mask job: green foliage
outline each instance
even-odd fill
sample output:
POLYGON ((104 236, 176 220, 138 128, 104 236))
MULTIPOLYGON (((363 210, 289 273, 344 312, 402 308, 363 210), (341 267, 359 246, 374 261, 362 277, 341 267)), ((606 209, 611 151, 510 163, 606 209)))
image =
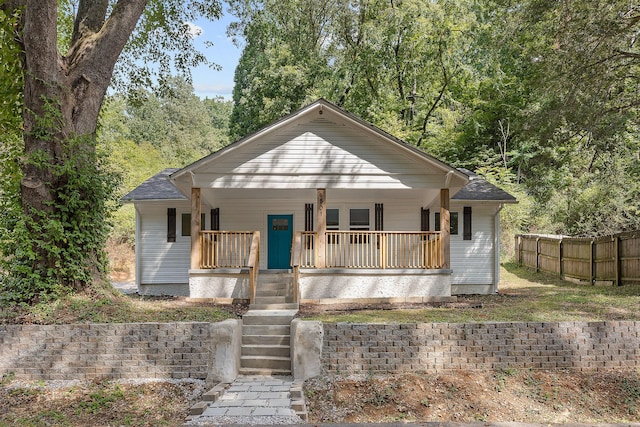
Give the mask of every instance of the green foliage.
MULTIPOLYGON (((287 2, 235 0, 230 3, 240 21, 231 26, 231 34, 246 41, 236 74, 231 132, 234 137, 245 135, 321 96, 455 166, 483 171, 522 202, 501 212, 507 235, 523 231, 585 235, 611 233, 640 227, 640 202, 638 184, 638 95, 640 63, 637 40, 640 24, 637 8, 625 0, 559 2, 552 0, 529 0, 517 3, 499 0, 482 2, 409 0, 400 2, 344 1, 287 2)), ((512 244, 504 241, 508 253, 512 244)))
POLYGON ((192 86, 183 79, 173 77, 166 82, 165 90, 157 94, 149 90, 138 91, 135 102, 130 102, 125 106, 126 126, 129 139, 139 145, 150 145, 156 150, 163 160, 165 167, 181 167, 194 161, 226 145, 227 138, 221 136, 221 132, 215 132, 210 114, 211 108, 207 107, 203 101, 194 94, 192 86))
POLYGON ((219 67, 204 54, 195 48, 194 41, 189 25, 201 18, 213 21, 221 17, 222 9, 221 1, 216 0, 149 0, 142 16, 128 42, 121 58, 116 65, 114 73, 114 84, 122 93, 133 94, 139 89, 154 87, 155 83, 164 86, 177 73, 182 75, 190 82, 191 69, 202 65, 215 68, 219 67))
POLYGON ((52 188, 53 201, 49 202, 46 211, 35 212, 31 210, 28 214, 21 209, 17 193, 7 194, 7 211, 2 220, 5 229, 10 231, 3 243, 2 269, 4 274, 2 282, 2 300, 13 302, 45 301, 82 288, 93 280, 96 272, 104 277, 107 270, 107 260, 102 251, 110 230, 109 214, 115 206, 113 195, 118 182, 117 176, 102 169, 103 159, 95 150, 95 144, 86 138, 71 138, 63 145, 62 162, 50 164, 47 158, 36 155, 27 160, 39 167, 50 169, 55 180, 64 184, 52 188), (47 262, 34 262, 44 258, 47 262))

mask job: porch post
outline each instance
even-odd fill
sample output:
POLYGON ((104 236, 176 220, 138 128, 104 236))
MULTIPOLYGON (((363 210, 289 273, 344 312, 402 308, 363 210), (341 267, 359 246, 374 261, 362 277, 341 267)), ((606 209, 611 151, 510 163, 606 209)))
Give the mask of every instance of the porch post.
POLYGON ((449 189, 440 189, 440 229, 442 237, 442 247, 443 263, 442 268, 446 269, 450 269, 450 204, 449 189))
POLYGON ((316 251, 317 264, 317 268, 326 268, 326 193, 326 189, 317 189, 317 229, 318 239, 316 251))
POLYGON ((192 188, 191 193, 191 222, 190 226, 191 230, 191 264, 190 262, 191 269, 199 269, 201 265, 201 242, 200 238, 201 224, 201 188, 192 188))

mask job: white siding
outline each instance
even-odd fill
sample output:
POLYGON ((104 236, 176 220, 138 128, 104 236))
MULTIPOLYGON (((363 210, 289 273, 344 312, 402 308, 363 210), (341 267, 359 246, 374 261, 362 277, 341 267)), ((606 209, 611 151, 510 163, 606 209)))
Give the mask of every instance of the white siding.
POLYGON ((436 188, 443 186, 445 176, 442 171, 428 168, 426 163, 420 161, 379 137, 374 137, 324 118, 318 118, 312 121, 292 124, 263 139, 255 141, 219 159, 215 164, 215 170, 208 174, 203 169, 196 174, 196 186, 215 188, 287 188, 293 186, 300 188, 436 188))
MULTIPOLYGON (((187 284, 190 260, 190 236, 181 236, 181 213, 190 213, 188 202, 174 203, 147 202, 139 206, 140 218, 140 234, 137 241, 141 284, 187 284), (166 211, 168 207, 177 207, 177 232, 176 243, 166 242, 167 224, 166 211)), ((223 193, 205 190, 214 207, 220 207, 220 225, 222 230, 249 231, 257 230, 261 232, 260 269, 266 269, 268 260, 267 250, 268 246, 267 216, 271 214, 292 214, 294 231, 303 231, 305 203, 314 203, 314 221, 317 221, 316 191, 305 191, 299 199, 283 197, 284 192, 264 190, 261 198, 249 197, 243 198, 229 192, 223 193)), ((451 212, 459 212, 459 234, 451 236, 452 285, 492 285, 495 279, 494 226, 496 206, 465 204, 472 207, 472 241, 463 240, 463 206, 452 203, 451 212)), ((420 208, 431 195, 413 192, 399 192, 327 190, 327 207, 340 209, 340 229, 349 230, 349 208, 368 208, 370 212, 370 230, 374 228, 374 203, 384 203, 384 231, 418 231, 420 227, 420 208)), ((431 205, 431 229, 434 230, 434 214, 440 207, 431 205)), ((202 208, 207 217, 206 224, 210 222, 208 206, 202 208)))
POLYGON ((495 206, 474 206, 473 204, 459 205, 451 203, 450 212, 458 212, 459 224, 459 230, 458 235, 451 235, 451 267, 453 271, 452 280, 452 285, 492 285, 494 281, 494 220, 495 206), (463 240, 463 227, 464 219, 463 206, 472 206, 472 240, 463 240))
POLYGON ((182 213, 190 213, 190 207, 187 202, 181 203, 171 202, 163 203, 151 202, 138 207, 140 214, 140 232, 136 241, 139 257, 138 263, 140 284, 188 284, 188 272, 190 265, 190 236, 181 236, 181 225, 182 213), (176 242, 167 242, 167 210, 171 207, 175 207, 177 211, 177 219, 176 242))

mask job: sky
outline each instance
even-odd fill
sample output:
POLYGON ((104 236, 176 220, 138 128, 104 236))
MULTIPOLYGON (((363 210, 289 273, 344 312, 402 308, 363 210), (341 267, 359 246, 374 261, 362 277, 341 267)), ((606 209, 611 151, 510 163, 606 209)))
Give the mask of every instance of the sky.
MULTIPOLYGON (((196 48, 205 54, 209 60, 222 67, 220 72, 205 66, 198 67, 192 70, 193 84, 195 92, 200 98, 222 96, 226 99, 230 100, 232 96, 234 72, 241 54, 240 48, 236 47, 226 33, 227 26, 234 20, 227 12, 221 19, 213 22, 205 20, 200 20, 193 23, 203 31, 195 40, 196 48), (210 47, 204 46, 207 41, 214 44, 210 47)), ((223 9, 226 12, 226 4, 223 9)))

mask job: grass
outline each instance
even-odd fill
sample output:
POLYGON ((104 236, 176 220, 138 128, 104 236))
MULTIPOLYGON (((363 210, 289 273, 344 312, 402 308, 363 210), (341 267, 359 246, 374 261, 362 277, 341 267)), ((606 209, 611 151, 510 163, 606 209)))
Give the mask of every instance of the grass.
POLYGON ((350 323, 424 323, 441 322, 456 323, 479 322, 548 322, 573 321, 636 320, 640 320, 640 285, 608 286, 594 286, 563 281, 556 277, 535 272, 508 262, 501 269, 501 280, 498 294, 482 296, 462 296, 457 299, 459 303, 452 306, 387 310, 365 310, 350 312, 329 312, 308 318, 331 323, 345 322, 350 323))
MULTIPOLYGON (((357 323, 424 323, 441 322, 456 323, 479 322, 531 322, 640 320, 640 285, 608 286, 593 286, 569 282, 507 263, 501 269, 501 279, 498 295, 458 297, 458 304, 442 307, 424 307, 388 310, 374 309, 345 312, 327 312, 306 318, 332 323, 340 322, 357 323)), ((192 321, 214 322, 237 317, 237 307, 222 306, 200 303, 191 303, 180 297, 157 298, 122 295, 109 286, 102 289, 95 289, 89 294, 72 295, 62 299, 29 307, 12 306, 0 308, 0 323, 37 324, 161 322, 192 321)))
POLYGON ((232 306, 224 306, 200 303, 191 303, 180 297, 145 297, 134 295, 124 295, 108 286, 110 288, 96 289, 89 293, 71 295, 57 300, 30 306, 11 305, 0 307, 0 323, 15 324, 59 324, 82 323, 126 323, 149 322, 170 322, 187 321, 216 322, 237 317, 232 306))

